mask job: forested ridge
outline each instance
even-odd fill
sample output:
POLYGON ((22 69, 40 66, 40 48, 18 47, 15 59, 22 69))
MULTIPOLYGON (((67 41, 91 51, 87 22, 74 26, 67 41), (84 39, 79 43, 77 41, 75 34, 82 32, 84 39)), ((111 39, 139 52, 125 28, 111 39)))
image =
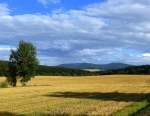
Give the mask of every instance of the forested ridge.
MULTIPOLYGON (((38 65, 37 72, 36 70, 36 75, 41 76, 39 75, 43 76, 41 75, 48 76, 82 76, 93 75, 93 73, 91 72, 78 69, 65 68, 61 67, 51 66, 38 65)), ((6 61, 0 61, 0 76, 5 76, 6 72, 7 74, 7 70, 8 62, 6 61)))
POLYGON ((102 74, 150 74, 150 65, 142 65, 140 66, 131 66, 124 69, 112 70, 110 70, 102 72, 102 74))
MULTIPOLYGON (((43 76, 43 75, 48 76, 82 76, 99 75, 104 75, 121 74, 150 74, 150 65, 134 66, 130 66, 126 68, 122 69, 112 70, 99 71, 95 72, 86 71, 78 69, 66 68, 54 66, 51 66, 39 65, 36 72, 36 75, 43 76)), ((5 76, 7 70, 8 62, 6 61, 0 61, 0 76, 5 76)))

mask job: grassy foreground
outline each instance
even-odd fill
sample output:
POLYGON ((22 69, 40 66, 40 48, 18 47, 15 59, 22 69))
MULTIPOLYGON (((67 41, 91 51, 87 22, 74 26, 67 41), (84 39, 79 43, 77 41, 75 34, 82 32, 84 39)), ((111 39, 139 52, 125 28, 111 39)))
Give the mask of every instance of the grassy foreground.
MULTIPOLYGON (((16 88, 0 88, 0 115, 6 115, 15 116, 23 114, 24 115, 33 115, 31 116, 43 115, 90 115, 88 116, 95 115, 100 115, 104 116, 111 115, 121 115, 126 113, 126 115, 131 114, 131 112, 137 112, 135 111, 147 106, 149 101, 147 101, 150 97, 150 76, 141 75, 139 76, 133 75, 135 76, 125 75, 112 75, 114 76, 80 77, 36 77, 29 83, 27 87, 21 87, 19 83, 16 88)), ((5 78, 0 78, 0 82, 4 81, 5 78)))

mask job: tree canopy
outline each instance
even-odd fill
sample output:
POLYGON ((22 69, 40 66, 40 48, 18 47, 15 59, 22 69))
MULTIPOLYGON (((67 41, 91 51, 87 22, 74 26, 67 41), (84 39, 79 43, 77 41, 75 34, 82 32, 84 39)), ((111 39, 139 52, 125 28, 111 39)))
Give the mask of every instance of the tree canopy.
POLYGON ((35 72, 37 68, 38 62, 37 57, 36 59, 37 54, 35 46, 33 46, 33 44, 28 42, 22 41, 20 41, 17 49, 15 50, 11 50, 11 54, 9 59, 8 68, 8 72, 7 79, 9 83, 13 86, 16 86, 17 81, 17 77, 19 78, 22 84, 22 85, 26 85, 26 84, 30 79, 31 81, 31 78, 35 76, 36 72, 35 72))

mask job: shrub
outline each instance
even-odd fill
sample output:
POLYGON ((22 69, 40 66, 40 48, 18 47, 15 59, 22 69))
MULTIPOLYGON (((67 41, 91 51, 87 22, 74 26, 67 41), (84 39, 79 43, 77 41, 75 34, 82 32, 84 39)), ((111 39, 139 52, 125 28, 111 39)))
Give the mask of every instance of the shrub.
POLYGON ((8 88, 9 86, 8 82, 5 81, 0 83, 0 88, 8 88))

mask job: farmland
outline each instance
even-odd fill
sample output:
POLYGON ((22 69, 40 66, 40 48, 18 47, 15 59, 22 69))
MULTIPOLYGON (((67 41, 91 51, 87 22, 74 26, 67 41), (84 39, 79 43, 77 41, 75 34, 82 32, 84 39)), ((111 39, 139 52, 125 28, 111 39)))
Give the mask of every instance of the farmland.
MULTIPOLYGON (((31 116, 38 115, 77 115, 101 115, 103 116, 112 115, 117 112, 127 108, 135 104, 145 100, 150 96, 150 76, 140 75, 133 75, 135 76, 127 75, 111 75, 109 76, 94 76, 72 77, 50 76, 39 76, 30 81, 26 87, 23 87, 18 83, 17 87, 13 88, 0 88, 0 115, 8 114, 13 116, 18 115, 33 115, 31 116)), ((6 79, 4 77, 0 77, 0 82, 2 82, 6 79)))

